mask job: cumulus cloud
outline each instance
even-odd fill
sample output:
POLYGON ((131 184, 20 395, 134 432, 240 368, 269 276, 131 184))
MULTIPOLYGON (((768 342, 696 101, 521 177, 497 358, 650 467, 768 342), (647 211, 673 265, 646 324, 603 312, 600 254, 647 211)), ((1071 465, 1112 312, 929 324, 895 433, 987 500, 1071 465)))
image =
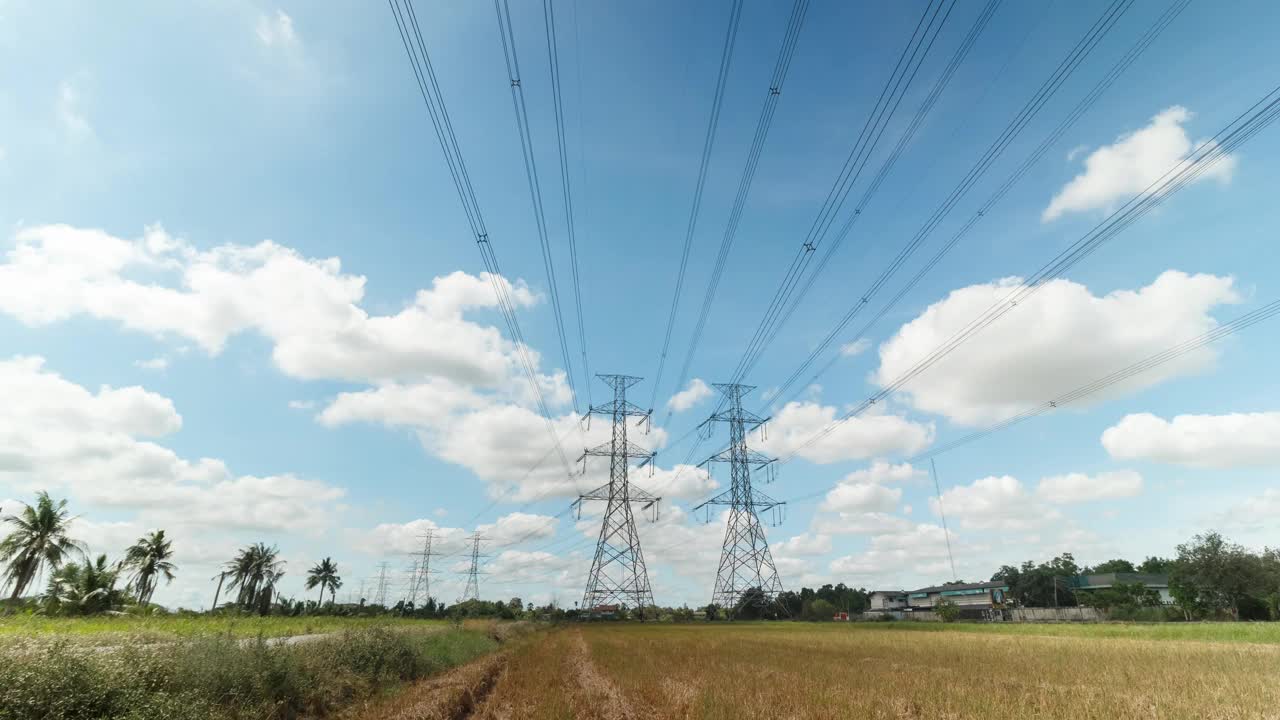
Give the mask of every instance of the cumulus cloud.
POLYGON ((910 482, 924 477, 924 473, 908 463, 892 464, 882 460, 876 460, 868 468, 860 469, 846 475, 843 482, 850 483, 864 483, 885 484, 910 482))
POLYGON ((1280 521, 1280 489, 1268 488, 1261 495, 1250 498, 1234 506, 1217 518, 1217 524, 1226 527, 1253 530, 1274 529, 1280 521))
POLYGON ((843 344, 839 351, 841 356, 848 357, 852 357, 860 355, 871 347, 871 340, 864 338, 852 342, 843 344))
POLYGON ((208 458, 189 460, 150 440, 172 434, 181 428, 182 420, 170 399, 138 387, 100 387, 95 393, 45 368, 42 357, 18 357, 0 362, 0 400, 6 408, 0 422, 0 469, 11 488, 26 492, 46 489, 68 491, 79 503, 133 513, 139 522, 162 522, 179 532, 194 529, 317 532, 330 523, 346 493, 340 488, 286 474, 269 476, 233 475, 221 461, 208 458))
POLYGON ((785 541, 776 544, 773 549, 778 555, 799 555, 803 556, 822 555, 830 552, 832 548, 831 536, 824 534, 805 533, 791 537, 785 541))
MULTIPOLYGON (((830 564, 831 571, 841 576, 863 579, 881 577, 889 573, 924 572, 936 572, 947 557, 947 533, 940 526, 929 524, 917 524, 901 531, 872 536, 869 548, 864 552, 836 558, 830 564)), ((950 539, 954 545, 956 537, 953 532, 950 539)))
POLYGON ((135 361, 134 365, 141 369, 160 371, 167 369, 169 362, 168 358, 163 356, 159 356, 145 360, 135 361))
POLYGON ((338 258, 314 259, 267 240, 253 246, 225 245, 203 251, 153 225, 137 240, 120 239, 100 230, 51 225, 19 229, 0 269, 0 310, 29 326, 40 326, 82 315, 115 321, 132 330, 190 340, 210 354, 218 354, 233 335, 255 331, 272 342, 272 358, 284 373, 300 379, 333 379, 374 383, 413 381, 439 377, 484 387, 508 387, 520 370, 518 348, 503 337, 497 328, 471 322, 463 316, 469 311, 497 306, 492 282, 505 286, 517 308, 534 304, 538 299, 526 286, 501 278, 457 272, 433 279, 431 288, 418 291, 412 302, 394 315, 371 315, 359 305, 365 292, 365 277, 343 273, 338 258))
POLYGON ((1055 503, 1076 503, 1107 499, 1116 499, 1136 496, 1142 492, 1143 480, 1139 473, 1129 470, 1102 472, 1092 476, 1082 473, 1073 473, 1043 478, 1037 486, 1036 493, 1045 500, 1055 503))
POLYGON ((842 512, 840 513, 820 513, 815 516, 811 526, 814 532, 828 535, 839 534, 874 535, 903 533, 913 528, 915 524, 907 518, 885 512, 870 512, 854 513, 842 512))
MULTIPOLYGON (((982 477, 969 485, 952 487, 941 494, 941 508, 948 518, 958 520, 963 528, 982 529, 1024 530, 1038 527, 1046 521, 1058 518, 1060 514, 1026 491, 1021 482, 1011 475, 982 477)), ((933 497, 929 503, 935 514, 939 514, 939 500, 933 497)))
MULTIPOLYGON (((1192 118, 1192 113, 1180 106, 1171 106, 1153 117, 1149 125, 1120 137, 1112 144, 1097 148, 1085 158, 1085 171, 1069 181, 1052 199, 1042 214, 1042 221, 1049 222, 1069 212, 1112 208, 1119 202, 1142 192, 1197 148, 1182 126, 1192 118)), ((1236 164, 1235 156, 1227 155, 1197 179, 1215 178, 1224 181, 1230 180, 1236 164)))
POLYGON ((830 426, 837 416, 837 408, 812 402, 792 401, 777 412, 769 423, 767 437, 758 445, 762 451, 775 455, 789 455, 795 451, 801 457, 816 463, 828 463, 919 452, 933 442, 934 425, 917 423, 895 414, 864 414, 845 421, 821 438, 811 443, 809 441, 830 426))
POLYGON ((685 388, 671 397, 668 401, 668 407, 674 412, 682 412, 691 408, 712 395, 712 390, 701 378, 693 378, 685 388))
POLYGON ((1273 465, 1280 462, 1280 412, 1257 412, 1219 415, 1177 415, 1170 421, 1148 413, 1131 414, 1103 432, 1102 443, 1112 457, 1129 460, 1143 460, 1196 467, 1221 468, 1273 465))
MULTIPOLYGON (((1011 311, 909 382, 903 392, 916 409, 943 415, 960 424, 981 425, 1006 419, 1114 371, 1212 329, 1217 324, 1209 312, 1219 305, 1239 301, 1231 278, 1169 270, 1138 290, 1117 290, 1100 297, 1093 294, 1084 286, 1064 279, 1050 281, 1011 311)), ((908 323, 880 347, 880 365, 872 379, 883 387, 892 383, 1023 282, 1017 277, 955 290, 908 323)), ((1108 389, 1110 395, 1152 385, 1207 367, 1216 357, 1215 350, 1206 346, 1108 389)))
POLYGON ((292 18, 282 10, 277 9, 274 15, 263 13, 259 15, 255 28, 256 35, 260 43, 267 47, 291 47, 296 45, 299 41, 292 18))
POLYGON ((872 483, 846 482, 841 483, 828 492, 821 506, 821 510, 855 513, 890 512, 896 509, 902 497, 902 490, 872 483))

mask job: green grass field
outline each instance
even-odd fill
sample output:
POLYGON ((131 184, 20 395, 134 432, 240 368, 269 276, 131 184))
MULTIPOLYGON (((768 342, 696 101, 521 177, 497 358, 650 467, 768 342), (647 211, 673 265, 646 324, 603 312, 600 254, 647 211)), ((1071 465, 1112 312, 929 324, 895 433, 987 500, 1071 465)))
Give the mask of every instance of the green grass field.
POLYGON ((48 617, 35 615, 0 616, 0 643, 20 639, 63 637, 71 641, 93 644, 114 644, 127 637, 130 642, 161 642, 207 635, 230 635, 236 637, 278 637, 336 632, 341 630, 381 626, 425 627, 442 626, 446 622, 411 619, 340 617, 325 616, 303 617, 212 616, 136 616, 128 615, 75 618, 48 617))

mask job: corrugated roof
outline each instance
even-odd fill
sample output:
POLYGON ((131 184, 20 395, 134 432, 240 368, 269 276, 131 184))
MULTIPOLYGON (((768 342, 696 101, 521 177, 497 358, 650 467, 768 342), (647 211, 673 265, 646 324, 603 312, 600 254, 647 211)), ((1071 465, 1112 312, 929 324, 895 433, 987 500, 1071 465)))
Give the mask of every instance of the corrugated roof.
POLYGON ((918 593, 932 593, 945 591, 983 589, 1002 588, 1007 585, 1007 581, 988 581, 977 583, 968 583, 934 586, 911 591, 913 594, 918 593))

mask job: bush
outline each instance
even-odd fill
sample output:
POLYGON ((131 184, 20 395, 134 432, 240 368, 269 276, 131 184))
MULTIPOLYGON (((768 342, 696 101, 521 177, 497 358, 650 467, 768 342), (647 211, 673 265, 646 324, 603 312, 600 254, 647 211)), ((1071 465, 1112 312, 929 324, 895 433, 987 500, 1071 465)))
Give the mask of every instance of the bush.
POLYGON ((949 623, 957 621, 961 615, 961 609, 955 602, 945 599, 934 605, 933 610, 943 622, 949 623))
POLYGON ((835 606, 831 603, 825 600, 819 598, 805 603, 802 607, 801 616, 802 620, 813 622, 826 621, 832 621, 836 612, 835 606))
POLYGON ((0 658, 0 720, 83 720, 102 718, 117 720, 178 720, 321 716, 390 684, 415 679, 470 660, 494 649, 498 643, 482 631, 461 630, 427 633, 399 632, 380 627, 346 631, 333 637, 295 645, 273 644, 261 638, 241 642, 229 636, 207 636, 165 645, 92 652, 61 642, 17 650, 24 656, 0 658))

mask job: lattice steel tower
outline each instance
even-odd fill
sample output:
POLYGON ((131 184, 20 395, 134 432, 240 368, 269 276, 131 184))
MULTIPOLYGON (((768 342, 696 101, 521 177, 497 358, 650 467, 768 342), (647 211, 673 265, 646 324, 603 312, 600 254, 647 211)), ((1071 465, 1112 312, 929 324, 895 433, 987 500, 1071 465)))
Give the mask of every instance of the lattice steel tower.
POLYGON ((730 513, 712 600, 733 615, 747 590, 759 589, 758 602, 772 605, 783 588, 771 555, 759 515, 769 511, 777 525, 784 504, 753 488, 751 475, 753 470, 769 473, 766 482, 772 481, 773 459, 747 448, 746 433, 764 424, 766 420, 743 408, 741 399, 755 387, 738 384, 714 384, 725 397, 722 408, 700 425, 705 437, 709 437, 715 422, 727 422, 730 430, 729 447, 703 461, 699 467, 711 462, 729 462, 731 469, 731 488, 694 508, 703 511, 709 522, 713 506, 729 506, 730 513))
POLYGON ((601 415, 611 417, 612 437, 609 442, 585 451, 580 459, 584 464, 588 456, 605 456, 610 458, 610 478, 607 484, 580 496, 576 503, 580 517, 583 500, 603 500, 607 502, 595 554, 585 589, 582 608, 587 611, 602 605, 617 604, 632 608, 653 607, 654 602, 632 510, 632 503, 642 503, 642 510, 652 509, 655 520, 660 498, 630 484, 628 476, 630 458, 642 459, 638 467, 651 463, 655 454, 630 442, 627 435, 629 418, 641 417, 640 423, 648 423, 651 412, 626 401, 626 390, 642 379, 624 375, 597 375, 614 390, 612 402, 590 406, 589 415, 601 415))
POLYGON ((461 601, 474 600, 479 600, 479 589, 478 582, 480 573, 479 568, 481 536, 479 532, 472 535, 472 546, 470 567, 466 587, 461 601))

